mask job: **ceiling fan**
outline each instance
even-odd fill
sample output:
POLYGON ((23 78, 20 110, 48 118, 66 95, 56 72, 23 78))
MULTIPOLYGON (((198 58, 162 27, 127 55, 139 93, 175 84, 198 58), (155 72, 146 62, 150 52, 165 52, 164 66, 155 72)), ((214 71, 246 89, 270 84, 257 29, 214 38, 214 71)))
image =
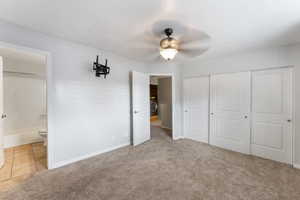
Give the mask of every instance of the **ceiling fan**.
POLYGON ((186 31, 186 32, 182 34, 182 36, 177 39, 175 37, 171 37, 174 32, 175 31, 171 28, 165 28, 163 33, 167 36, 160 41, 160 54, 164 59, 169 61, 170 60, 174 59, 177 54, 178 53, 179 53, 183 56, 188 57, 196 57, 202 54, 209 49, 209 45, 208 40, 210 39, 208 35, 204 33, 194 29, 195 30, 186 31))
POLYGON ((173 29, 171 28, 166 28, 164 31, 167 37, 161 40, 160 43, 160 55, 166 60, 170 60, 174 59, 174 58, 178 52, 179 46, 178 40, 172 37, 170 37, 173 33, 173 29))
POLYGON ((189 26, 184 25, 176 20, 162 20, 152 24, 152 30, 141 33, 135 40, 137 54, 142 55, 150 60, 159 60, 162 58, 168 61, 173 60, 176 55, 176 59, 182 61, 188 59, 197 57, 201 55, 209 49, 210 45, 210 39, 209 35, 204 32, 189 26))

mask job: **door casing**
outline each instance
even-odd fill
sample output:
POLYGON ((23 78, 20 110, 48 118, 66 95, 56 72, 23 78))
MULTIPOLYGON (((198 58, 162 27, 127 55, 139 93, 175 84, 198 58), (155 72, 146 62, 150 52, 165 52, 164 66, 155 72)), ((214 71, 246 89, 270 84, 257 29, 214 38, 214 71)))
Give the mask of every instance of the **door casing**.
POLYGON ((175 77, 173 73, 148 73, 149 79, 152 76, 170 77, 171 77, 172 93, 172 139, 175 140, 182 138, 182 136, 178 135, 178 131, 176 126, 174 125, 176 122, 175 114, 176 106, 175 108, 176 102, 175 103, 176 96, 175 81, 175 77))
POLYGON ((47 140, 47 169, 51 169, 55 168, 54 157, 54 144, 55 144, 53 132, 54 132, 54 108, 53 104, 54 102, 53 98, 55 91, 55 89, 52 82, 53 71, 52 60, 52 56, 50 52, 32 48, 24 46, 16 45, 9 43, 0 41, 0 48, 6 48, 15 49, 21 51, 29 52, 31 53, 38 54, 45 57, 46 59, 46 79, 47 91, 46 89, 47 97, 47 127, 48 131, 47 140))

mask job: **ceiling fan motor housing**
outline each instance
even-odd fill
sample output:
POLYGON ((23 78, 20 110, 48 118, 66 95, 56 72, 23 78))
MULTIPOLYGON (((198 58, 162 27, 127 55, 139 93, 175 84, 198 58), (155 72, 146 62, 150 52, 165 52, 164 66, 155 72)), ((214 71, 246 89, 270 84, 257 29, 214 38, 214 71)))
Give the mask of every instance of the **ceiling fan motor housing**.
POLYGON ((175 39, 171 37, 167 37, 169 38, 165 38, 161 40, 160 45, 161 48, 164 49, 172 48, 173 49, 178 49, 178 41, 175 39))
POLYGON ((173 31, 174 30, 170 28, 166 28, 165 31, 164 31, 167 36, 167 37, 161 40, 160 45, 161 49, 166 49, 170 48, 174 49, 178 49, 178 41, 172 37, 169 37, 172 35, 173 31))

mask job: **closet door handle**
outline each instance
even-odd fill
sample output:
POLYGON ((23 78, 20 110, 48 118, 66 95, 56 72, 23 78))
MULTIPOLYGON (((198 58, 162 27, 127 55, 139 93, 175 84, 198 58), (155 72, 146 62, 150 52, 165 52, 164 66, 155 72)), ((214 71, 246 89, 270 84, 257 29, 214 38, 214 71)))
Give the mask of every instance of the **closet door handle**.
POLYGON ((289 119, 286 121, 290 123, 290 122, 293 120, 289 119))
POLYGON ((3 119, 7 117, 7 115, 6 114, 2 114, 1 118, 3 119))
POLYGON ((246 119, 249 117, 246 115, 243 117, 246 119))

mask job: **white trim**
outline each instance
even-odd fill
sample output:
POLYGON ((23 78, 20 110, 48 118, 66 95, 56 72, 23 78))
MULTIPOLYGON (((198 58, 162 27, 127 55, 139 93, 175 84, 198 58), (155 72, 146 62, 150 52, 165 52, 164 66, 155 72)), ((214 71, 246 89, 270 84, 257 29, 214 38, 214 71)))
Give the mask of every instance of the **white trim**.
POLYGON ((210 76, 215 75, 230 74, 243 72, 247 72, 260 71, 269 70, 283 68, 290 68, 295 66, 292 65, 282 65, 284 66, 272 67, 268 67, 257 69, 253 69, 241 70, 235 71, 221 72, 211 73, 207 73, 192 75, 185 75, 184 74, 183 79, 186 78, 194 78, 204 76, 210 76))
POLYGON ((99 155, 105 153, 130 145, 130 142, 126 142, 128 143, 123 144, 113 147, 105 149, 104 150, 92 153, 91 153, 81 156, 67 160, 60 161, 58 162, 53 164, 51 169, 58 168, 67 165, 83 160, 99 155))
POLYGON ((43 138, 38 135, 37 132, 28 132, 30 133, 16 134, 12 134, 4 136, 4 148, 8 148, 22 145, 27 144, 39 142, 42 142, 43 140, 43 138))
POLYGON ((172 139, 175 140, 176 140, 176 139, 181 137, 181 135, 176 137, 174 133, 178 134, 177 130, 174 125, 176 123, 175 116, 175 111, 176 109, 175 104, 176 106, 175 101, 176 97, 175 90, 175 77, 173 73, 148 73, 150 79, 150 76, 158 76, 171 77, 172 81, 172 127, 170 129, 174 130, 172 132, 172 139))
POLYGON ((294 167, 292 168, 300 169, 300 164, 293 163, 295 164, 291 165, 294 167))
POLYGON ((10 48, 22 51, 31 52, 29 53, 39 54, 46 57, 46 71, 47 97, 47 118, 48 140, 47 151, 48 169, 52 169, 52 164, 54 161, 54 151, 53 144, 54 146, 53 136, 54 124, 53 126, 54 118, 54 113, 52 97, 55 93, 54 88, 52 82, 52 60, 51 53, 46 51, 41 50, 13 44, 0 41, 0 48, 10 48))
POLYGON ((178 136, 176 137, 177 136, 173 137, 173 141, 174 140, 184 139, 186 137, 182 136, 178 136))
POLYGON ((207 112, 208 116, 208 143, 206 143, 210 145, 211 144, 210 140, 211 136, 210 134, 211 128, 211 119, 210 121, 212 108, 211 101, 211 96, 212 92, 211 85, 211 75, 208 75, 209 81, 209 92, 208 96, 209 94, 208 101, 209 101, 208 104, 208 114, 207 112))
MULTIPOLYGON (((296 78, 295 74, 296 74, 294 69, 296 68, 293 66, 291 66, 292 76, 291 74, 292 79, 291 81, 292 93, 292 97, 291 101, 292 101, 291 105, 292 107, 291 112, 292 110, 292 148, 292 160, 291 164, 294 165, 296 158, 295 152, 296 152, 296 119, 296 110, 295 112, 296 104, 296 86, 295 82, 296 78)), ((299 169, 300 169, 300 165, 298 165, 299 169)), ((297 167, 297 164, 295 164, 296 165, 297 167)))

